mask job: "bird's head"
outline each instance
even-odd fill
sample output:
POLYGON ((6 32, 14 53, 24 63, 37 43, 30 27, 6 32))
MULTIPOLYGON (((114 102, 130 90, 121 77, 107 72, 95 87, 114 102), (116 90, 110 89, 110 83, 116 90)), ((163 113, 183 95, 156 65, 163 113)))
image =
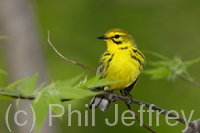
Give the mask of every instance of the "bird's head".
POLYGON ((111 49, 117 49, 123 47, 134 47, 132 46, 136 47, 136 45, 132 36, 126 31, 122 29, 116 28, 114 29, 112 29, 107 32, 102 36, 97 37, 97 39, 101 39, 106 41, 107 43, 108 50, 111 49))

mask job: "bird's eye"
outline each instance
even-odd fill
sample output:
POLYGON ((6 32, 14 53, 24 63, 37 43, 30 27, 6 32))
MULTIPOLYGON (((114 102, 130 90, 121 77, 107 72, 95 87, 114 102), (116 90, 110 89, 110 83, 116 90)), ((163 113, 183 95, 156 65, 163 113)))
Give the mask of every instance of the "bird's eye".
POLYGON ((119 35, 115 35, 115 37, 117 40, 120 36, 119 35))

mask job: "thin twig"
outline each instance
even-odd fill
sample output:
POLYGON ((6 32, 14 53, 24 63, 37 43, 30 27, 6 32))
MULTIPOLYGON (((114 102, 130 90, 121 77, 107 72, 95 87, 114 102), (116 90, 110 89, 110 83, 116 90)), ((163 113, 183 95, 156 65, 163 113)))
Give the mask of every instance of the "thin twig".
MULTIPOLYGON (((140 118, 138 116, 133 110, 130 105, 130 104, 125 103, 129 110, 130 110, 133 117, 135 116, 136 120, 141 124, 142 124, 142 126, 146 128, 148 130, 153 133, 158 133, 155 131, 142 121, 140 121, 140 118)), ((123 97, 124 96, 125 96, 123 92, 120 91, 123 97)))
POLYGON ((71 63, 81 67, 88 70, 95 71, 96 73, 96 69, 94 68, 88 67, 79 63, 65 57, 59 52, 58 51, 51 42, 50 39, 50 32, 48 29, 48 39, 47 40, 50 45, 57 54, 63 59, 71 63))
MULTIPOLYGON (((19 96, 11 94, 6 93, 2 93, 2 91, 0 95, 9 97, 14 99, 18 99, 29 100, 33 100, 37 97, 33 96, 23 96, 19 95, 19 96)), ((70 99, 64 98, 60 100, 62 101, 60 102, 63 102, 72 100, 74 99, 70 99)))
POLYGON ((195 129, 190 127, 186 128, 188 129, 182 133, 200 133, 200 119, 198 119, 193 121, 195 123, 196 127, 195 129))
POLYGON ((181 74, 177 74, 177 76, 183 80, 188 82, 199 88, 200 88, 200 84, 194 80, 191 80, 189 79, 185 76, 181 74))
POLYGON ((128 105, 130 107, 129 110, 134 113, 132 114, 135 114, 135 117, 138 122, 141 123, 143 127, 144 127, 148 130, 153 133, 158 133, 155 131, 142 121, 140 121, 140 118, 138 116, 133 110, 130 106, 129 104, 126 104, 128 108, 128 105))

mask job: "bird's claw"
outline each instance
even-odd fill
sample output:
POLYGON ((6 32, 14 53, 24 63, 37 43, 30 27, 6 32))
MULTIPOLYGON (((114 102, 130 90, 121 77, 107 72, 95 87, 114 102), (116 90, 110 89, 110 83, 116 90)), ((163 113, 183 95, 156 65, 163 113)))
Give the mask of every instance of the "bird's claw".
POLYGON ((115 93, 113 93, 112 96, 111 101, 114 102, 118 100, 118 95, 115 93))

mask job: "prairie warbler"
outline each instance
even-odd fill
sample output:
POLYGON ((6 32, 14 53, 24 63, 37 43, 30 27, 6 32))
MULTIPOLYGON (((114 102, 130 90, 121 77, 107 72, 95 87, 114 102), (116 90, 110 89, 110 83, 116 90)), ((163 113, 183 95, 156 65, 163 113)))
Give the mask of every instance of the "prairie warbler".
MULTIPOLYGON (((107 45, 107 50, 102 56, 100 60, 99 66, 97 70, 97 74, 101 74, 101 78, 106 78, 106 80, 111 81, 119 81, 110 85, 102 87, 91 89, 92 90, 103 90, 107 91, 120 90, 120 92, 126 95, 130 95, 130 92, 136 83, 140 74, 142 70, 142 64, 144 63, 145 59, 144 55, 138 50, 135 42, 132 36, 126 31, 122 29, 116 28, 108 31, 105 35, 97 37, 97 39, 100 39, 106 41, 107 45)), ((93 105, 96 109, 99 105, 102 111, 106 111, 109 107, 110 105, 110 101, 106 99, 105 98, 103 94, 99 94, 99 95, 94 96, 90 103, 89 108, 92 108, 92 103, 93 105)))

